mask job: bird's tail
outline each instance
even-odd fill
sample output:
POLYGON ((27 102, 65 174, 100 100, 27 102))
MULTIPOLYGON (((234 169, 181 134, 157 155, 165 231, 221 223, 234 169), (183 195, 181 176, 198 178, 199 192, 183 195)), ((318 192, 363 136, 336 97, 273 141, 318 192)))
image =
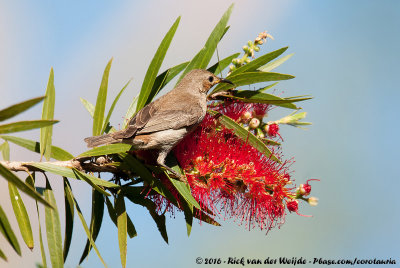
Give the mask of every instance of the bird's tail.
POLYGON ((118 139, 113 138, 113 137, 111 133, 109 134, 105 134, 105 135, 89 137, 84 139, 84 140, 87 144, 88 147, 97 147, 97 146, 115 143, 117 143, 121 141, 118 139))

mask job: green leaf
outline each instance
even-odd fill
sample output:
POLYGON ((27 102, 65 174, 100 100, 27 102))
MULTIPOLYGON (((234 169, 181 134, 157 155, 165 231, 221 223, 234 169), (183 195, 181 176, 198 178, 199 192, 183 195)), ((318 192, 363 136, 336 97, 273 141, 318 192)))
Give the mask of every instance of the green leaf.
POLYGON ((163 88, 175 77, 184 69, 185 69, 189 62, 185 62, 181 64, 180 64, 169 69, 168 69, 156 77, 156 78, 150 93, 145 104, 146 105, 151 102, 154 98, 161 90, 163 88))
POLYGON ((274 69, 281 65, 282 64, 294 55, 294 53, 292 53, 274 61, 268 63, 263 66, 259 67, 258 70, 264 72, 269 72, 274 69))
POLYGON ((25 101, 21 102, 8 107, 2 110, 0 110, 0 121, 4 121, 5 120, 13 117, 27 110, 41 101, 46 97, 44 96, 35 98, 25 101))
POLYGON ((105 132, 111 116, 118 101, 122 94, 125 90, 131 81, 132 80, 129 80, 120 91, 114 100, 110 108, 106 118, 104 122, 103 129, 102 127, 101 133, 103 133, 105 132))
POLYGON ((234 86, 225 83, 221 84, 220 84, 213 90, 211 94, 218 92, 222 90, 226 90, 231 88, 240 86, 253 84, 263 82, 273 81, 286 80, 294 78, 294 76, 286 74, 275 73, 271 72, 244 72, 246 73, 241 73, 229 76, 229 81, 234 82, 234 86))
POLYGON ((86 157, 97 156, 113 154, 129 151, 132 147, 132 145, 120 143, 116 143, 118 144, 111 144, 98 147, 89 150, 79 155, 78 157, 86 157))
MULTIPOLYGON (((285 52, 288 48, 289 47, 286 47, 279 49, 266 54, 260 57, 255 59, 249 63, 242 66, 234 70, 229 76, 229 77, 234 76, 241 73, 248 72, 253 72, 257 70, 260 67, 278 57, 285 52)), ((231 78, 228 79, 231 80, 231 78)))
POLYGON ((5 161, 9 161, 10 157, 10 148, 8 142, 4 142, 1 146, 0 144, 0 150, 2 154, 2 156, 5 161))
POLYGON ((110 194, 106 192, 103 188, 97 185, 95 181, 93 181, 93 177, 81 172, 74 168, 73 167, 73 172, 76 178, 78 178, 81 180, 85 181, 90 185, 97 191, 103 195, 111 196, 110 195, 110 194))
MULTIPOLYGON (((46 97, 43 104, 42 115, 42 120, 54 120, 55 97, 54 76, 53 68, 51 68, 47 87, 45 95, 46 97)), ((50 126, 45 127, 41 128, 40 133, 40 152, 41 158, 44 154, 46 160, 49 160, 51 156, 52 132, 53 128, 54 127, 50 126)))
MULTIPOLYGON (((39 211, 38 202, 35 200, 37 214, 38 216, 39 234, 39 239, 40 245, 41 255, 43 266, 45 268, 47 268, 47 265, 45 252, 43 240, 42 235, 41 225, 40 220, 40 215, 39 211)), ((35 187, 34 185, 35 177, 35 173, 31 174, 33 175, 29 174, 30 175, 26 178, 25 182, 30 186, 33 188, 35 187)))
POLYGON ((63 252, 61 230, 61 225, 59 216, 56 202, 53 191, 46 176, 46 188, 44 194, 46 201, 53 206, 53 209, 46 207, 45 210, 45 218, 47 239, 49 252, 50 256, 50 260, 53 268, 58 267, 63 267, 64 260, 63 257, 63 252))
POLYGON ((215 74, 220 73, 231 64, 232 60, 240 55, 240 53, 234 53, 236 54, 232 54, 232 55, 225 58, 215 64, 207 69, 209 71, 215 74))
MULTIPOLYGON (((165 173, 171 182, 180 194, 188 203, 189 204, 199 209, 201 209, 200 205, 198 203, 194 198, 191 193, 189 185, 181 181, 174 179, 170 178, 168 174, 165 171, 165 173)), ((166 162, 167 166, 171 167, 172 169, 182 175, 182 171, 175 157, 171 154, 169 154, 166 159, 166 162)))
POLYGON ((233 99, 241 100, 239 101, 243 102, 258 103, 265 103, 286 108, 293 109, 300 109, 293 103, 311 99, 313 97, 297 98, 281 98, 277 96, 257 91, 247 90, 242 91, 231 91, 229 95, 221 95, 233 99))
POLYGON ((189 238, 191 232, 193 221, 193 206, 189 204, 185 203, 183 205, 183 208, 185 219, 187 230, 187 234, 189 238))
MULTIPOLYGON (((44 171, 47 171, 65 177, 77 179, 81 178, 77 177, 71 168, 64 167, 55 165, 56 164, 48 163, 31 163, 30 165, 38 168, 44 171)), ((85 174, 86 176, 90 178, 91 182, 99 186, 101 186, 109 188, 117 188, 120 186, 118 185, 113 183, 96 177, 91 175, 85 174)))
POLYGON ((132 117, 134 116, 136 109, 137 102, 138 100, 138 96, 135 96, 132 101, 126 113, 125 118, 123 124, 123 128, 125 128, 129 122, 132 117))
POLYGON ((82 103, 87 111, 88 111, 92 118, 94 117, 94 113, 95 107, 93 104, 86 100, 82 98, 80 98, 81 103, 82 103))
POLYGON ((21 181, 20 179, 5 167, 1 164, 0 165, 0 175, 10 182, 14 184, 17 188, 36 200, 45 205, 51 208, 52 206, 38 193, 30 186, 21 181))
POLYGON ((20 246, 16 237, 13 231, 5 213, 0 204, 0 231, 6 239, 14 249, 19 256, 21 256, 21 251, 20 246))
POLYGON ((199 209, 194 208, 193 216, 198 219, 209 224, 216 226, 221 226, 220 224, 211 217, 202 211, 198 210, 199 209))
POLYGON ((127 169, 135 173, 141 177, 144 181, 146 181, 151 188, 167 198, 169 201, 177 205, 175 198, 172 194, 159 180, 160 179, 155 178, 149 170, 141 162, 131 155, 124 153, 118 153, 119 157, 123 160, 124 165, 121 167, 127 169))
POLYGON ((156 207, 155 203, 150 200, 145 198, 145 196, 141 194, 139 195, 132 194, 128 189, 123 189, 124 195, 132 202, 140 205, 147 208, 151 216, 155 222, 160 233, 165 242, 168 244, 168 237, 166 227, 166 221, 165 216, 164 214, 160 215, 158 215, 156 211, 156 207))
POLYGON ((210 110, 206 111, 212 115, 216 116, 217 120, 228 129, 232 129, 234 133, 245 142, 247 142, 254 147, 259 151, 269 157, 274 161, 280 163, 279 159, 274 155, 271 152, 267 146, 259 139, 253 134, 245 129, 240 125, 230 118, 215 111, 210 110))
POLYGON ((138 99, 138 102, 136 107, 136 111, 138 111, 144 107, 147 101, 154 84, 157 74, 165 57, 167 51, 169 47, 180 21, 180 17, 178 17, 165 36, 158 48, 154 56, 146 73, 142 86, 138 99))
POLYGON ((34 242, 33 237, 32 230, 29 217, 28 216, 24 203, 15 185, 9 182, 8 185, 11 203, 14 211, 22 237, 25 243, 28 247, 28 248, 32 250, 34 246, 34 242))
POLYGON ((263 92, 277 85, 279 82, 274 82, 276 83, 273 83, 267 86, 261 88, 256 91, 260 92, 263 92))
POLYGON ((83 227, 88 238, 92 247, 93 247, 99 258, 105 267, 107 267, 107 266, 100 254, 91 235, 90 231, 88 227, 81 211, 78 203, 73 195, 69 182, 67 180, 66 187, 66 188, 69 193, 73 198, 72 200, 77 211, 83 227))
POLYGON ((64 263, 65 263, 70 247, 72 238, 74 222, 74 210, 73 197, 67 189, 67 183, 68 179, 65 177, 63 177, 64 194, 65 206, 65 231, 64 242, 63 251, 64 263))
POLYGON ((137 232, 133 223, 130 218, 128 214, 127 215, 127 232, 130 238, 136 237, 137 236, 137 232))
POLYGON ((2 250, 0 248, 0 258, 1 258, 5 261, 7 262, 8 261, 6 256, 2 250))
POLYGON ((0 134, 4 134, 8 133, 25 131, 33 129, 40 128, 52 125, 59 122, 60 121, 54 120, 33 120, 29 121, 22 121, 6 124, 0 125, 0 134))
MULTIPOLYGON (((103 194, 102 194, 97 191, 93 189, 92 194, 92 208, 91 215, 90 230, 91 236, 94 242, 97 238, 100 231, 103 220, 104 210, 104 198, 103 194)), ((90 242, 91 241, 87 240, 83 253, 80 259, 79 264, 81 264, 89 253, 91 249, 90 242)))
POLYGON ((224 14, 218 23, 213 30, 209 37, 204 46, 195 56, 184 71, 180 78, 178 82, 190 71, 194 69, 205 69, 208 65, 216 49, 217 45, 226 31, 227 24, 232 11, 234 5, 232 4, 224 14))
POLYGON ((93 136, 101 135, 102 127, 103 127, 104 117, 105 108, 107 96, 108 83, 109 75, 110 70, 113 59, 111 59, 108 63, 104 71, 102 79, 97 98, 93 119, 93 136))
POLYGON ((127 244, 127 216, 125 204, 124 200, 124 196, 122 194, 118 194, 118 197, 116 198, 115 205, 115 209, 117 218, 118 234, 119 247, 120 251, 120 255, 122 267, 126 267, 127 244))
MULTIPOLYGON (((0 138, 13 143, 29 150, 33 152, 40 153, 40 143, 38 142, 22 138, 13 136, 0 136, 0 138)), ((56 146, 52 146, 51 149, 51 158, 56 159, 54 160, 65 161, 70 160, 74 158, 74 156, 68 152, 56 146)))

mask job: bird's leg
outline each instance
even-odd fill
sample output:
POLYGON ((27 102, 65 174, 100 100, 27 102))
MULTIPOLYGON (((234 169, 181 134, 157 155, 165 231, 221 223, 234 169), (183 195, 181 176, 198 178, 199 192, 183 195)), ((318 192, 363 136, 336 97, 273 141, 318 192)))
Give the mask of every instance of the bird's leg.
POLYGON ((173 175, 181 181, 187 183, 187 180, 185 176, 180 174, 171 168, 166 165, 165 163, 165 159, 168 154, 170 150, 165 150, 167 151, 161 150, 157 158, 157 164, 163 167, 173 174, 173 175))

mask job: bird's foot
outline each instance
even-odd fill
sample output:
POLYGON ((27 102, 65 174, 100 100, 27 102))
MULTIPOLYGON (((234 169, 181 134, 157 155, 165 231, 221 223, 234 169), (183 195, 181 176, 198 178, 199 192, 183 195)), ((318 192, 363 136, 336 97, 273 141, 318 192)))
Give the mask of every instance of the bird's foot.
POLYGON ((172 177, 174 177, 180 181, 181 181, 187 184, 188 182, 186 176, 184 174, 180 174, 171 168, 165 165, 163 167, 169 172, 174 176, 172 177))

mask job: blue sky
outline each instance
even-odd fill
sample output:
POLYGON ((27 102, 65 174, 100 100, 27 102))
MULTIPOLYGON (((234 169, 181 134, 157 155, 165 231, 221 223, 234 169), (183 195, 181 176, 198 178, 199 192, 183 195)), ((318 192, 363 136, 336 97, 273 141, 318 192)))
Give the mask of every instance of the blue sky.
MULTIPOLYGON (((288 127, 282 127, 285 155, 296 159, 293 169, 299 184, 309 178, 319 178, 321 182, 313 184, 313 194, 321 198, 318 207, 300 206, 302 213, 315 215, 312 219, 289 214, 285 225, 265 236, 265 232, 254 229, 250 231, 232 221, 222 221, 223 228, 195 224, 191 236, 187 238, 183 217, 179 214, 168 220, 169 245, 165 244, 151 219, 143 209, 131 206, 127 209, 140 235, 128 242, 128 262, 130 267, 194 267, 196 257, 233 257, 260 258, 285 256, 289 257, 360 258, 395 258, 399 262, 399 200, 396 195, 400 186, 397 153, 400 148, 398 139, 399 131, 397 102, 400 96, 397 82, 400 42, 398 32, 400 24, 398 1, 237 1, 229 23, 231 28, 219 47, 220 58, 239 51, 244 44, 266 29, 276 38, 264 45, 259 55, 289 45, 288 53, 296 54, 276 71, 296 75, 295 79, 281 83, 279 89, 287 95, 311 94, 315 98, 302 105, 313 125, 305 131, 288 127)), ((0 17, 0 58, 0 107, 44 94, 50 68, 54 66, 56 91, 56 118, 62 120, 54 129, 54 144, 77 154, 84 150, 83 138, 91 134, 91 120, 79 101, 79 96, 94 102, 105 65, 110 58, 114 57, 110 78, 110 95, 114 96, 129 78, 134 79, 111 120, 116 125, 121 122, 129 103, 139 90, 147 67, 161 39, 178 15, 182 15, 181 22, 162 69, 189 59, 200 49, 214 26, 232 1, 192 1, 120 1, 119 2, 94 1, 83 3, 54 3, 50 1, 28 2, 1 2, 0 17)), ((100 251, 111 268, 120 265, 116 229, 107 219, 97 241, 100 251)), ((22 260, 8 249, 10 267, 32 266, 33 262, 40 261, 40 250, 36 247, 33 252, 25 250, 22 260)), ((81 253, 84 234, 77 220, 75 235, 67 266, 75 268, 81 253)), ((74 190, 88 219, 90 213, 90 188, 74 183, 74 190)), ((35 156, 13 146, 12 160, 31 160, 35 156)), ((102 265, 93 251, 81 267, 98 267, 102 265)), ((17 118, 40 118, 40 106, 17 118)), ((58 178, 53 177, 58 200, 62 205, 62 194, 58 178)), ((36 140, 39 133, 32 131, 21 135, 36 140)), ((0 196, 6 196, 5 184, 0 180, 0 196)), ((290 112, 283 110, 274 116, 283 115, 290 112)), ((7 198, 1 197, 2 205, 8 203, 7 198)))

